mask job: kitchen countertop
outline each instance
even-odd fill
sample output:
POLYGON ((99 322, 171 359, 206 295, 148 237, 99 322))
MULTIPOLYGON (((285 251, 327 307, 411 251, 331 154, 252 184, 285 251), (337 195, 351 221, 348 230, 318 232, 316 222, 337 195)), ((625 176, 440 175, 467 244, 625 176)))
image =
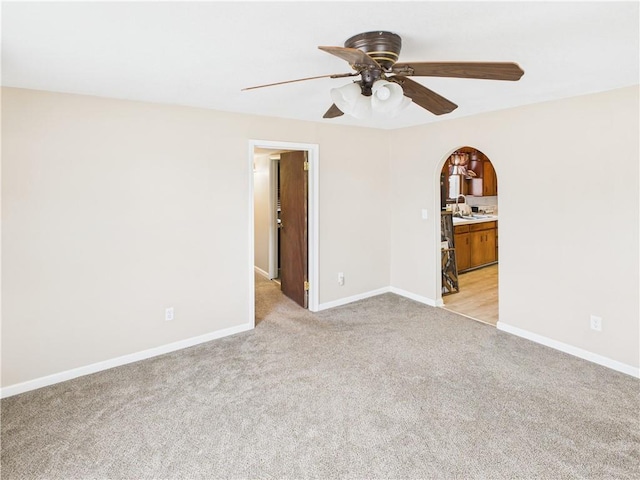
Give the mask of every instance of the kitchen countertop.
POLYGON ((455 226, 460 225, 464 225, 495 221, 499 220, 497 215, 479 214, 472 217, 464 217, 462 218, 453 216, 453 225, 455 226))

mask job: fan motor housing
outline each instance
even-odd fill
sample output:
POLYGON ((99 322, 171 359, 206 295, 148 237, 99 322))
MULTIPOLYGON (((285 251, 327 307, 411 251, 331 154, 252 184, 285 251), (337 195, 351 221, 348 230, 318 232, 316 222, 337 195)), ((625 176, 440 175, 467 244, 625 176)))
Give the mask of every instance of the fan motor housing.
POLYGON ((344 46, 347 48, 355 48, 365 52, 379 64, 383 69, 388 70, 397 62, 401 49, 401 38, 399 35, 385 31, 373 31, 359 34, 352 37, 345 41, 344 46))

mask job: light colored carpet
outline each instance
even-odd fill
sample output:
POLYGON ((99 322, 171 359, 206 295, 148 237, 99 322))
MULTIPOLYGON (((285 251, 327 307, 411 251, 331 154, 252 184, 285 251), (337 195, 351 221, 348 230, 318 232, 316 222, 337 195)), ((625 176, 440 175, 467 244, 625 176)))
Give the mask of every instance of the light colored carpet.
POLYGON ((275 286, 258 278, 258 325, 255 330, 2 400, 2 479, 81 479, 344 478, 507 479, 519 478, 640 479, 639 380, 498 331, 445 310, 428 307, 390 293, 313 315, 283 297, 275 286))

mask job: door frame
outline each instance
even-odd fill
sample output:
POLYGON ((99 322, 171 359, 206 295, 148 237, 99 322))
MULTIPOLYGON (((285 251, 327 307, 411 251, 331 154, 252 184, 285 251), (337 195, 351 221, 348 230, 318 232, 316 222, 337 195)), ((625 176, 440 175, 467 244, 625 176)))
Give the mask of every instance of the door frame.
POLYGON ((270 206, 269 213, 269 244, 268 267, 268 271, 270 279, 277 278, 279 266, 278 259, 278 251, 279 243, 278 238, 277 215, 277 203, 278 197, 277 193, 278 187, 278 171, 280 160, 270 157, 269 168, 269 186, 270 190, 269 195, 270 206))
MULTIPOLYGON (((435 252, 435 272, 436 276, 435 281, 436 288, 435 297, 435 305, 441 308, 445 306, 442 294, 442 272, 440 243, 441 241, 441 230, 440 207, 441 203, 440 178, 440 174, 445 163, 452 154, 461 147, 468 146, 474 148, 483 153, 491 162, 497 176, 497 170, 495 162, 490 156, 486 154, 486 150, 478 147, 471 143, 462 143, 455 148, 449 150, 441 160, 436 164, 436 168, 434 176, 435 182, 435 186, 434 190, 436 194, 433 199, 432 207, 434 212, 437 212, 433 220, 435 224, 434 233, 434 243, 437 247, 435 252)), ((498 273, 500 270, 501 263, 499 260, 499 253, 498 255, 498 273)))
POLYGON ((319 311, 319 263, 318 259, 319 217, 319 144, 250 139, 248 143, 248 160, 247 167, 249 179, 249 229, 248 280, 250 295, 250 324, 255 327, 255 290, 254 265, 255 261, 254 226, 254 178, 253 165, 255 148, 263 148, 277 150, 291 150, 306 151, 309 163, 308 180, 307 216, 308 230, 308 264, 309 296, 308 309, 313 312, 319 311))

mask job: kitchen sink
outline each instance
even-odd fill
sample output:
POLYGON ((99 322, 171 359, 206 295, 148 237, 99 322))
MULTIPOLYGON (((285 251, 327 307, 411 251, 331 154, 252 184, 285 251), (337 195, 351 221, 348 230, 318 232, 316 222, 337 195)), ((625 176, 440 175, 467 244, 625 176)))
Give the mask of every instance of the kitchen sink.
POLYGON ((477 214, 475 214, 471 216, 467 215, 461 216, 455 216, 453 217, 454 223, 457 219, 457 221, 470 220, 491 219, 497 218, 497 216, 495 215, 477 214))

